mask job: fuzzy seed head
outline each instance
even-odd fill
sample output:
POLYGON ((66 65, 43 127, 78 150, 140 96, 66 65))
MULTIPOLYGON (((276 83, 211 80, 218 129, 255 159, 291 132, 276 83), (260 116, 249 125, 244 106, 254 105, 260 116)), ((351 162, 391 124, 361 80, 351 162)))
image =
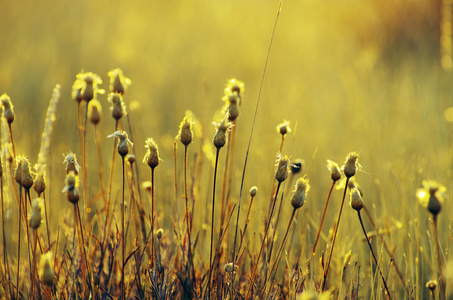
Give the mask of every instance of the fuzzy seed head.
POLYGON ((152 185, 151 181, 145 181, 142 183, 142 187, 146 192, 150 193, 148 192, 151 192, 152 185))
POLYGON ((21 184, 22 172, 22 156, 17 156, 16 159, 16 167, 14 175, 14 178, 17 183, 21 184))
POLYGON ((282 182, 286 180, 289 174, 290 170, 289 171, 290 160, 288 156, 287 155, 283 156, 280 154, 278 154, 277 163, 276 162, 277 168, 277 169, 275 177, 277 181, 281 183, 282 182))
POLYGON ((159 156, 158 147, 156 143, 153 138, 148 138, 145 142, 145 147, 147 148, 147 152, 145 155, 143 162, 148 164, 149 165, 151 169, 153 169, 158 166, 160 160, 159 156))
POLYGON ((438 285, 438 284, 437 280, 429 280, 426 284, 425 286, 432 292, 435 291, 438 285))
POLYGON ((117 131, 107 137, 109 138, 113 138, 111 137, 117 138, 119 139, 118 146, 118 152, 123 158, 128 154, 129 150, 129 146, 133 146, 133 144, 128 138, 128 134, 124 131, 117 131))
POLYGON ((192 122, 190 118, 191 117, 185 116, 183 120, 180 125, 179 135, 178 133, 178 135, 180 140, 183 145, 188 146, 192 141, 193 132, 192 129, 192 122))
POLYGON ((34 230, 35 230, 40 226, 41 222, 41 218, 42 218, 41 214, 42 208, 41 210, 42 203, 41 205, 42 200, 38 198, 37 198, 32 201, 32 211, 30 216, 29 217, 29 226, 34 230))
POLYGON ((342 168, 343 171, 347 178, 349 178, 355 175, 358 169, 360 169, 360 163, 359 165, 357 161, 359 156, 360 155, 356 152, 351 152, 347 157, 345 163, 342 168))
POLYGON ((357 188, 353 188, 350 193, 350 206, 357 211, 359 211, 364 207, 364 203, 362 199, 362 197, 359 190, 357 188))
POLYGON ((417 190, 417 197, 419 200, 421 205, 428 209, 428 211, 436 217, 442 209, 442 204, 444 201, 446 192, 446 188, 444 186, 433 180, 423 180, 422 183, 423 188, 417 190))
POLYGON ((239 108, 237 104, 235 104, 231 103, 227 108, 226 112, 227 111, 229 115, 229 121, 231 122, 235 120, 236 120, 239 115, 239 108))
POLYGON ((224 91, 225 95, 227 95, 235 92, 236 93, 240 96, 244 91, 245 89, 244 83, 234 78, 228 80, 224 91))
POLYGON ((331 179, 335 182, 339 180, 341 178, 341 174, 340 169, 337 163, 334 162, 330 160, 327 160, 327 167, 330 172, 331 179))
POLYGON ((80 197, 77 189, 78 185, 78 176, 73 172, 75 171, 70 171, 66 176, 65 180, 65 184, 66 184, 62 192, 67 194, 67 197, 68 201, 74 204, 78 203, 80 197))
POLYGON ((256 196, 258 189, 256 186, 253 186, 250 190, 250 195, 252 198, 256 196))
POLYGON ((118 121, 126 112, 125 105, 124 103, 121 95, 116 93, 110 93, 108 96, 108 100, 112 105, 110 109, 111 109, 113 118, 118 121))
POLYGON ((94 125, 98 124, 101 120, 102 116, 102 107, 100 102, 97 99, 91 100, 88 105, 88 117, 91 123, 94 125))
POLYGON ((133 154, 128 154, 126 157, 126 159, 131 165, 136 162, 136 156, 133 154))
POLYGON ((128 87, 131 83, 131 80, 123 75, 123 71, 119 68, 114 69, 108 72, 108 76, 110 77, 110 81, 109 88, 111 92, 117 93, 123 95, 126 91, 128 87))
POLYGON ((78 73, 76 81, 73 86, 73 98, 74 96, 74 87, 81 87, 80 93, 81 95, 81 100, 84 100, 88 102, 97 97, 98 92, 101 94, 105 92, 97 87, 102 83, 100 76, 94 73, 90 72, 84 73, 78 73))
POLYGON ((33 187, 35 191, 38 195, 38 197, 43 193, 46 187, 45 180, 45 174, 44 170, 43 170, 39 172, 38 171, 37 176, 34 182, 33 187))
POLYGON ((3 108, 3 116, 7 122, 9 124, 13 123, 14 119, 15 119, 15 115, 12 103, 11 102, 10 98, 6 93, 0 96, 3 108))
POLYGON ((27 157, 22 157, 22 163, 21 182, 22 186, 28 190, 29 189, 33 186, 34 181, 31 172, 29 162, 27 157))
POLYGON ((39 271, 39 275, 43 283, 49 286, 51 286, 53 282, 54 278, 53 267, 53 256, 51 251, 50 251, 41 256, 39 271))
POLYGON ((234 275, 239 267, 236 265, 232 265, 234 264, 230 262, 230 263, 225 264, 224 267, 224 272, 229 273, 233 273, 234 275))
POLYGON ((301 207, 302 207, 305 202, 306 196, 310 188, 308 177, 307 179, 306 176, 304 176, 297 179, 295 186, 295 190, 293 195, 291 199, 291 203, 294 208, 297 209, 301 207))
POLYGON ((213 142, 214 146, 218 149, 222 148, 226 143, 226 139, 227 135, 231 128, 232 124, 231 122, 228 122, 229 116, 228 112, 225 117, 222 121, 218 123, 214 123, 214 124, 216 128, 216 132, 214 136, 213 142))
POLYGON ((160 240, 162 238, 164 231, 162 228, 159 228, 156 232, 156 237, 160 240))
POLYGON ((63 165, 64 163, 66 166, 66 174, 67 174, 71 171, 72 171, 76 174, 74 175, 78 175, 80 168, 80 166, 77 161, 76 154, 72 152, 69 152, 65 155, 63 155, 64 157, 63 165))
POLYGON ((283 136, 290 132, 291 132, 291 130, 289 125, 289 121, 287 121, 285 120, 284 122, 278 125, 277 126, 277 132, 281 134, 283 136))

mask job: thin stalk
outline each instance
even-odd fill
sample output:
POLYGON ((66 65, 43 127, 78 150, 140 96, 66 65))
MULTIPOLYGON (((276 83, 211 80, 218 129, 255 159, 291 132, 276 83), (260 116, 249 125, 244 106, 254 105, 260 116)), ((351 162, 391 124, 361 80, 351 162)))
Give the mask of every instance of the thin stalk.
POLYGON ((152 239, 151 246, 151 265, 154 266, 154 255, 155 257, 154 248, 154 221, 155 217, 154 204, 155 200, 154 195, 154 168, 151 168, 151 211, 152 215, 151 220, 151 235, 152 239))
POLYGON ((249 220, 249 216, 251 209, 253 201, 255 197, 253 196, 251 196, 251 198, 247 212, 246 218, 245 220, 244 229, 243 229, 241 238, 240 243, 238 249, 238 254, 240 251, 243 243, 243 239, 245 235, 248 225, 249 220))
MULTIPOLYGON (((114 174, 115 156, 117 156, 115 154, 117 150, 117 139, 114 139, 113 143, 114 143, 113 147, 111 165, 109 183, 109 187, 107 201, 107 208, 105 222, 104 229, 104 233, 103 240, 104 240, 103 244, 104 244, 106 237, 106 233, 109 222, 110 207, 111 203, 112 193, 113 178, 114 174)), ((116 120, 115 123, 115 132, 118 128, 118 120, 116 120)))
POLYGON ((29 228, 27 220, 28 220, 27 203, 27 194, 31 204, 30 194, 29 189, 24 189, 25 191, 24 199, 23 203, 24 207, 24 213, 23 220, 25 228, 26 228, 27 244, 28 257, 29 267, 30 280, 32 283, 32 270, 31 257, 31 253, 30 248, 31 250, 30 241, 30 237, 29 228))
POLYGON ((89 263, 87 259, 87 256, 85 246, 85 242, 82 224, 80 211, 78 203, 74 203, 74 210, 76 221, 76 228, 78 222, 79 232, 80 233, 79 240, 80 246, 82 249, 87 270, 89 283, 89 288, 91 292, 92 290, 91 281, 91 272, 89 263))
POLYGON ((97 154, 99 167, 99 175, 101 184, 102 196, 105 208, 107 206, 106 193, 106 191, 104 179, 104 170, 102 157, 101 142, 100 137, 99 126, 95 124, 94 126, 95 140, 97 150, 97 154))
POLYGON ((322 290, 324 290, 326 283, 329 269, 333 252, 340 221, 341 216, 343 208, 347 190, 350 178, 351 177, 347 177, 344 189, 344 192, 338 217, 337 220, 337 224, 335 230, 329 257, 326 268, 324 272, 323 284, 322 285, 322 290))
POLYGON ((408 287, 406 283, 406 281, 400 269, 399 268, 397 263, 392 252, 389 248, 382 235, 378 229, 369 211, 365 205, 363 208, 370 222, 380 239, 383 244, 384 248, 390 257, 391 260, 397 274, 409 298, 411 298, 412 297, 411 292, 408 287))
POLYGON ((14 159, 15 159, 16 156, 15 147, 13 136, 11 124, 12 123, 8 123, 9 129, 10 139, 12 147, 14 159))
POLYGON ((18 205, 19 203, 19 207, 18 226, 18 242, 17 261, 17 266, 16 285, 17 292, 16 295, 16 299, 20 299, 19 296, 19 288, 20 268, 20 264, 21 236, 21 226, 22 206, 22 200, 21 202, 22 194, 22 188, 20 184, 19 191, 19 197, 20 199, 18 205))
POLYGON ((0 193, 1 199, 2 219, 2 227, 3 243, 4 273, 6 277, 6 281, 7 285, 6 288, 6 292, 9 297, 11 297, 10 285, 9 266, 8 259, 6 242, 5 221, 4 199, 3 196, 3 176, 0 176, 0 193))
POLYGON ((433 221, 434 237, 434 241, 436 245, 436 252, 438 273, 439 291, 439 299, 443 300, 446 299, 446 290, 445 281, 443 277, 443 267, 441 259, 441 255, 442 255, 440 246, 440 242, 438 236, 438 224, 437 215, 433 215, 433 221))
POLYGON ((357 212, 362 229, 365 236, 371 252, 375 263, 377 268, 379 269, 379 272, 385 288, 388 296, 391 300, 392 298, 388 288, 386 281, 379 266, 378 262, 372 247, 363 224, 360 211, 358 210, 357 212))
POLYGON ((213 264, 212 257, 213 238, 214 226, 215 203, 216 180, 217 174, 218 160, 219 158, 220 148, 217 148, 216 152, 216 156, 214 172, 213 194, 212 207, 211 222, 211 226, 210 247, 210 267, 208 280, 207 284, 208 288, 208 294, 207 292, 208 299, 209 299, 211 292, 211 280, 213 264))
POLYGON ((125 186, 125 165, 124 156, 122 156, 122 205, 121 209, 122 223, 121 222, 122 230, 122 256, 121 277, 121 285, 122 299, 124 300, 126 299, 125 288, 124 266, 125 264, 125 245, 126 241, 125 240, 124 221, 125 193, 124 194, 125 186))
POLYGON ((34 230, 34 232, 33 237, 34 235, 33 250, 32 254, 33 256, 33 266, 32 264, 33 269, 32 274, 33 274, 32 278, 33 278, 31 283, 32 287, 32 295, 36 294, 34 293, 36 270, 36 252, 38 236, 37 229, 34 230))
POLYGON ((270 280, 274 271, 278 265, 280 260, 280 256, 283 248, 286 242, 286 239, 290 230, 290 228, 294 219, 297 208, 294 208, 284 237, 279 249, 273 265, 270 272, 266 279, 262 288, 262 290, 260 298, 262 299, 264 295, 266 289, 266 285, 270 280))
MULTIPOLYGON (((43 196, 44 207, 45 219, 46 223, 47 239, 48 245, 48 249, 50 249, 50 232, 48 218, 47 208, 46 201, 45 192, 43 196)), ((40 195, 37 196, 40 197, 40 195)))
POLYGON ((184 195, 185 200, 186 220, 187 224, 188 240, 188 247, 189 259, 191 262, 191 239, 190 216, 188 206, 188 201, 187 182, 187 145, 185 145, 184 158, 184 189, 185 197, 184 195))
POLYGON ((266 226, 265 232, 258 256, 252 273, 251 280, 249 287, 247 292, 246 299, 250 299, 252 288, 253 287, 257 269, 259 262, 259 260, 262 254, 266 240, 266 239, 271 222, 272 217, 275 206, 275 204, 277 200, 278 192, 280 188, 282 182, 278 182, 278 183, 273 204, 270 212, 269 219, 266 226))

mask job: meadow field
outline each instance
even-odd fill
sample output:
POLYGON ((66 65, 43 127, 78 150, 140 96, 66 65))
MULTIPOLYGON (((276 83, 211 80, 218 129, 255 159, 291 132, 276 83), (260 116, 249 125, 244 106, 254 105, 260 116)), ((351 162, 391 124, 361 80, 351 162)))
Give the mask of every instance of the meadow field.
POLYGON ((0 298, 10 299, 449 299, 453 297, 453 262, 450 249, 452 238, 453 143, 452 6, 451 0, 353 1, 177 1, 1 1, 0 36, 0 96, 2 103, 1 142, 1 197, 0 298))

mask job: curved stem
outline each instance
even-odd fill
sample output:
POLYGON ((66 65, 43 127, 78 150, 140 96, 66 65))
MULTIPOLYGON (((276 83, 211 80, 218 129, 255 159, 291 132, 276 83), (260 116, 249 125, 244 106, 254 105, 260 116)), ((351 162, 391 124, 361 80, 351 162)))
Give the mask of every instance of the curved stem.
POLYGON ((375 263, 377 268, 379 269, 379 272, 385 288, 387 292, 388 297, 391 299, 392 299, 385 279, 380 268, 376 257, 371 244, 368 237, 362 221, 361 215, 360 211, 357 211, 359 219, 363 232, 365 236, 371 252, 375 263))
POLYGON ((344 204, 346 193, 348 186, 350 178, 351 177, 347 177, 344 189, 344 192, 338 217, 333 239, 328 261, 324 275, 322 287, 323 291, 324 290, 326 283, 329 269, 333 252, 340 221, 341 216, 344 204))
POLYGON ((275 206, 275 204, 277 200, 278 193, 282 182, 278 182, 278 183, 272 207, 270 212, 269 219, 266 226, 265 232, 262 243, 260 249, 260 251, 255 263, 254 269, 252 273, 250 286, 249 287, 247 292, 246 299, 250 299, 252 287, 253 287, 259 260, 262 254, 266 240, 266 239, 271 222, 272 217, 275 206))

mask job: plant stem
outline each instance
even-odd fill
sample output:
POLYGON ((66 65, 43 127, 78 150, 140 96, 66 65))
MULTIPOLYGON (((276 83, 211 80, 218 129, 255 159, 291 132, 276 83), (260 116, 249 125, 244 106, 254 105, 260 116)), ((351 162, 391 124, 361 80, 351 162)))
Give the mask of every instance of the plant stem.
POLYGON ((262 243, 260 249, 260 251, 255 263, 251 278, 251 282, 248 289, 246 297, 246 299, 250 299, 252 287, 253 287, 257 269, 260 257, 261 257, 266 241, 266 239, 271 222, 272 217, 275 206, 275 204, 277 200, 278 193, 282 182, 278 182, 274 200, 272 206, 270 213, 268 222, 267 223, 262 243))
POLYGON ((362 221, 361 215, 360 211, 357 211, 359 219, 363 232, 365 236, 371 252, 375 263, 377 268, 379 269, 379 272, 385 288, 387 292, 388 297, 391 299, 392 299, 385 279, 380 268, 376 257, 371 244, 368 237, 362 221))
POLYGON ((345 185, 344 190, 343 196, 339 213, 337 220, 337 224, 335 230, 329 257, 326 268, 324 272, 323 284, 322 285, 322 290, 324 290, 326 283, 329 269, 333 252, 335 244, 337 234, 340 222, 340 220, 343 208, 347 190, 350 178, 351 177, 347 177, 345 185))
POLYGON ((124 204, 125 196, 124 192, 125 188, 125 160, 123 155, 122 157, 122 205, 121 210, 122 224, 121 222, 122 230, 122 252, 121 281, 121 285, 122 299, 124 300, 126 299, 125 292, 125 277, 124 273, 125 255, 125 247, 126 241, 125 241, 124 220, 124 216, 125 202, 124 204))
POLYGON ((438 236, 438 226, 437 215, 433 215, 434 238, 434 241, 436 245, 436 252, 438 273, 439 291, 439 299, 442 300, 446 299, 446 290, 445 281, 443 277, 443 267, 441 259, 441 255, 442 255, 440 246, 440 242, 438 236))

